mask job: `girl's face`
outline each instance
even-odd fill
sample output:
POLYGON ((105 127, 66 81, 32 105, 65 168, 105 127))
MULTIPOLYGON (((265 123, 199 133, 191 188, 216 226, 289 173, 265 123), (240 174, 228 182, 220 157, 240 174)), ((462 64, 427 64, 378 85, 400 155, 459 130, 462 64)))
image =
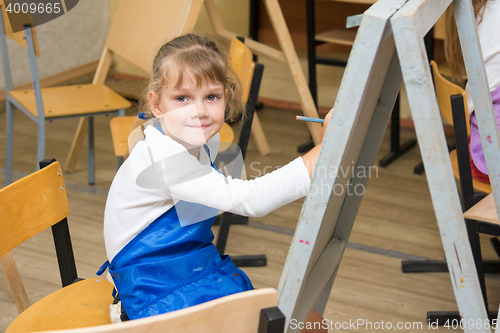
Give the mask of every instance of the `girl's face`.
MULTIPOLYGON (((196 84, 196 80, 189 71, 183 75, 182 85, 178 88, 173 87, 173 85, 163 88, 160 99, 155 92, 149 92, 148 98, 153 113, 160 121, 164 133, 187 148, 199 147, 205 143, 213 136, 219 132, 222 127, 224 121, 225 107, 225 92, 222 84, 213 82, 206 82, 197 88, 196 84)), ((177 82, 176 78, 172 78, 169 82, 177 82)))

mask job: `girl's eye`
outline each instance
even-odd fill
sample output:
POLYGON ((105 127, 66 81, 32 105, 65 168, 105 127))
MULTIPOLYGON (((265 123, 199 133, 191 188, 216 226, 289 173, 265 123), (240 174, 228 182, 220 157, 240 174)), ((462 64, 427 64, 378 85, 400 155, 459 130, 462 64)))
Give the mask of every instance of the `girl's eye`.
POLYGON ((184 96, 178 96, 180 97, 176 97, 176 101, 181 102, 186 102, 187 100, 188 99, 184 96))
POLYGON ((209 95, 207 98, 207 100, 212 102, 217 100, 219 97, 216 95, 209 95))

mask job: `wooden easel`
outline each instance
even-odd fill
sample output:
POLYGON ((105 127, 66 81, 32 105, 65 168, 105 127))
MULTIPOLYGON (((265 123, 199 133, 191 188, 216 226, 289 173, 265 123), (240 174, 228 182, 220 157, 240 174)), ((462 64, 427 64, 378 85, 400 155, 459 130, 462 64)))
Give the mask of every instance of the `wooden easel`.
MULTIPOLYGON (((426 170, 430 189, 455 294, 463 320, 488 320, 461 209, 424 45, 423 38, 453 0, 379 0, 365 13, 354 44, 335 103, 335 107, 311 183, 310 193, 306 198, 278 288, 279 306, 286 317, 287 332, 299 332, 288 324, 292 318, 302 323, 313 308, 322 314, 328 300, 369 176, 369 170, 373 165, 403 78, 405 83, 426 170)), ((484 70, 472 7, 468 0, 455 0, 453 3, 473 98, 480 125, 481 135, 492 186, 496 191, 494 195, 497 212, 500 211, 500 163, 494 161, 500 160, 500 139, 484 70)), ((490 329, 475 327, 469 332, 486 332, 490 329)))
MULTIPOLYGON (((277 0, 267 0, 265 3, 267 11, 278 39, 281 51, 247 38, 245 40, 245 45, 249 47, 254 54, 268 58, 287 65, 292 75, 298 90, 301 105, 305 115, 311 117, 318 117, 318 113, 309 90, 308 85, 301 67, 281 9, 277 0)), ((170 0, 163 0, 171 3, 171 8, 175 8, 175 11, 170 11, 178 18, 183 18, 183 22, 175 21, 177 25, 173 25, 165 35, 167 40, 192 30, 198 18, 201 6, 205 3, 210 19, 216 33, 229 41, 236 34, 225 29, 214 0, 195 0, 183 1, 184 7, 179 9, 178 1, 170 0)), ((86 118, 81 118, 65 166, 65 172, 73 172, 85 136, 86 118)), ((255 114, 252 127, 252 136, 256 141, 259 152, 263 155, 269 154, 270 150, 257 115, 255 114)), ((313 139, 316 144, 321 141, 321 125, 314 123, 307 123, 313 139)), ((97 75, 103 82, 108 71, 111 59, 111 53, 108 60, 103 62, 102 58, 97 72, 101 72, 105 75, 97 75)), ((142 49, 136 45, 134 40, 124 39, 122 43, 134 47, 140 52, 142 49)), ((151 67, 141 63, 140 67, 149 72, 151 67)), ((148 16, 144 16, 147 22, 148 16)))

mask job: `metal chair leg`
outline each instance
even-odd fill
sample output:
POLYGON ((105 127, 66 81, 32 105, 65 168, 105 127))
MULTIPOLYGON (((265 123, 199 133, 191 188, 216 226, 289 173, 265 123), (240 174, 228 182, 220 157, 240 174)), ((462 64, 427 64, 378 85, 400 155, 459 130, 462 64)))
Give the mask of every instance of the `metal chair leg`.
POLYGON ((94 152, 95 154, 94 147, 94 118, 92 117, 88 117, 87 127, 88 131, 88 184, 90 185, 94 185, 95 183, 95 167, 94 152))
POLYGON ((44 159, 45 159, 45 153, 46 135, 45 137, 46 132, 46 128, 45 119, 41 118, 43 119, 38 119, 37 127, 38 131, 37 136, 37 152, 36 169, 38 170, 40 169, 39 162, 40 161, 44 159))
POLYGON ((5 186, 9 185, 12 181, 13 156, 13 149, 14 113, 13 106, 7 98, 6 107, 6 145, 5 168, 5 186))

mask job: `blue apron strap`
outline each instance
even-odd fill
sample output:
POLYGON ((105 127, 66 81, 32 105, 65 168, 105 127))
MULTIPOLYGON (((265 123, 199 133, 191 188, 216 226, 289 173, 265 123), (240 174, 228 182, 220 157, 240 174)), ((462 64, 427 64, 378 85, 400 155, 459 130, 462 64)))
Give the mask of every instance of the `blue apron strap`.
POLYGON ((157 119, 159 118, 154 118, 153 123, 156 128, 161 134, 165 135, 165 134, 161 126, 161 124, 159 120, 157 119))
POLYGON ((106 269, 110 266, 109 261, 106 261, 96 273, 96 275, 100 276, 101 275, 106 271, 106 269))
POLYGON ((218 170, 212 162, 210 155, 210 151, 207 144, 204 144, 203 146, 209 158, 211 166, 219 173, 223 175, 225 175, 219 170, 218 170))
MULTIPOLYGON (((96 275, 100 276, 108 269, 110 265, 109 261, 106 261, 96 273, 96 275)), ((112 295, 113 298, 116 298, 117 292, 116 288, 113 288, 112 295)))

